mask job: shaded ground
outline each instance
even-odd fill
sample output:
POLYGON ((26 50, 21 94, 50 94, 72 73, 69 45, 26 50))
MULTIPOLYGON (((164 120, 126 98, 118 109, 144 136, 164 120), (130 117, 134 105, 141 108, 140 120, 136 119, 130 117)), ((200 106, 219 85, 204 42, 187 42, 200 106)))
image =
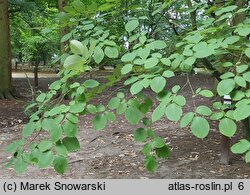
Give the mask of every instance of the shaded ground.
MULTIPOLYGON (((79 138, 81 145, 81 151, 69 155, 70 163, 67 171, 63 176, 55 174, 52 168, 41 170, 29 166, 27 174, 16 176, 12 169, 4 170, 4 165, 7 160, 8 155, 4 151, 4 147, 13 140, 20 138, 20 130, 23 124, 27 121, 26 117, 23 113, 23 107, 29 98, 17 101, 11 100, 0 100, 0 178, 76 178, 175 178, 250 178, 250 166, 244 163, 240 156, 232 155, 233 164, 227 166, 219 164, 219 152, 220 146, 219 135, 216 129, 216 124, 211 123, 211 130, 209 136, 203 140, 197 139, 191 134, 189 129, 181 129, 175 124, 162 119, 153 125, 157 135, 162 135, 170 146, 172 151, 170 158, 164 161, 160 161, 157 171, 153 174, 146 171, 143 165, 143 157, 140 151, 141 145, 133 141, 133 132, 135 128, 131 126, 120 116, 116 122, 110 123, 106 129, 100 132, 94 131, 91 126, 91 116, 89 115, 80 118, 79 138)), ((185 87, 182 93, 187 97, 187 105, 184 112, 190 111, 194 109, 190 87, 186 83, 186 76, 182 75, 175 78, 169 81, 168 88, 178 83, 178 84, 185 87)), ((212 81, 208 76, 200 75, 193 75, 189 78, 194 89, 202 86, 204 88, 212 88, 212 81)), ((26 79, 22 79, 14 78, 14 84, 21 93, 27 96, 29 90, 29 86, 26 79)), ((107 103, 111 93, 121 85, 117 85, 105 91, 105 92, 94 100, 95 103, 107 103)), ((54 78, 42 78, 40 81, 40 88, 44 91, 47 87, 48 83, 52 82, 54 78)), ((211 101, 200 98, 195 100, 196 105, 203 103, 210 105, 211 101)), ((147 95, 154 95, 148 90, 147 95)))

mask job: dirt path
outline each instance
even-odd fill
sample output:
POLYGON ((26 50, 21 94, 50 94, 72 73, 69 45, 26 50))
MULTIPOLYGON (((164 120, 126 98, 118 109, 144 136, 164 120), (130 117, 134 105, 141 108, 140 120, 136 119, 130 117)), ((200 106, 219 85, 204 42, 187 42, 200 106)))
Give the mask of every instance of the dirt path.
MULTIPOLYGON (((13 140, 18 139, 20 135, 20 129, 27 119, 21 111, 27 100, 23 101, 0 101, 0 178, 97 178, 250 178, 250 166, 244 163, 240 157, 233 155, 233 165, 224 166, 219 164, 219 135, 213 122, 211 125, 211 131, 208 137, 202 141, 196 138, 191 134, 189 129, 181 129, 175 124, 162 119, 153 125, 157 135, 162 135, 170 146, 172 151, 170 158, 164 161, 160 161, 157 171, 153 174, 146 171, 143 165, 143 157, 140 151, 141 145, 133 141, 133 134, 135 127, 131 126, 121 117, 118 118, 118 122, 110 123, 106 129, 100 132, 94 131, 91 126, 91 116, 87 115, 81 118, 78 138, 79 138, 82 149, 78 152, 70 154, 69 159, 70 164, 66 173, 62 176, 56 174, 52 168, 41 170, 30 166, 26 174, 18 176, 10 169, 4 170, 4 163, 9 155, 4 152, 4 147, 13 140)), ((212 84, 211 79, 202 75, 190 76, 190 81, 195 89, 203 85, 204 88, 211 88, 212 84)), ((182 92, 187 98, 187 105, 184 111, 186 112, 194 109, 191 97, 191 90, 186 86, 182 92)), ((186 76, 179 76, 174 79, 170 80, 168 84, 169 88, 177 83, 182 86, 186 83, 186 76)), ((116 88, 111 88, 95 99, 95 102, 107 103, 108 95, 116 88)), ((24 79, 15 79, 14 84, 22 90, 28 90, 27 84, 24 79)), ((45 90, 48 84, 53 81, 53 77, 48 79, 41 79, 41 89, 45 90)), ((195 99, 196 104, 204 103, 208 104, 212 103, 202 98, 195 99)), ((147 94, 152 95, 149 90, 147 94)))

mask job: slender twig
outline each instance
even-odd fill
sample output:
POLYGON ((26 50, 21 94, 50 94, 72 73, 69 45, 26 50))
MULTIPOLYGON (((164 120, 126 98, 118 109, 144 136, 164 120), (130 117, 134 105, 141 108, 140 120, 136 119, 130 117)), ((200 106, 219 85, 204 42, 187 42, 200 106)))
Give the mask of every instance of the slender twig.
MULTIPOLYGON (((189 76, 187 73, 187 82, 190 88, 193 95, 194 97, 195 93, 194 90, 190 81, 189 76)), ((196 106, 196 104, 193 98, 192 101, 195 108, 196 106)))
POLYGON ((24 70, 22 66, 21 68, 22 70, 25 75, 28 82, 29 86, 31 90, 31 94, 32 92, 31 96, 32 94, 32 101, 35 101, 35 94, 34 89, 27 74, 24 70))

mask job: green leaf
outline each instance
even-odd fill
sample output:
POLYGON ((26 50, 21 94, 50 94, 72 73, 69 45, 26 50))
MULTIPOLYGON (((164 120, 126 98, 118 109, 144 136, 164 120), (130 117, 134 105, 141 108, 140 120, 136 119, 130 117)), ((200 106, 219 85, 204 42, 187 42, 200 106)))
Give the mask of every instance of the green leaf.
POLYGON ((118 97, 114 97, 109 101, 108 105, 109 109, 113 110, 118 108, 120 104, 120 99, 118 97))
POLYGON ((250 58, 250 48, 247 48, 245 51, 246 56, 249 58, 250 58))
POLYGON ((55 143, 56 142, 61 139, 62 135, 62 128, 57 125, 53 127, 50 132, 50 137, 51 141, 55 143))
POLYGON ((77 125, 76 124, 71 122, 71 121, 66 120, 64 124, 63 125, 63 129, 65 136, 70 137, 75 137, 77 135, 78 131, 77 125))
POLYGON ((199 95, 209 98, 213 97, 214 95, 212 91, 208 90, 201 90, 199 93, 199 95))
POLYGON ((118 98, 123 99, 125 98, 125 94, 122 92, 118 92, 117 95, 118 98))
POLYGON ((63 145, 66 147, 69 152, 74 152, 80 149, 80 145, 78 139, 75 137, 65 137, 62 141, 63 145))
POLYGON ((242 87, 246 87, 246 81, 243 77, 239 76, 236 76, 234 79, 237 85, 238 85, 242 87))
POLYGON ((22 132, 22 136, 26 138, 28 137, 34 132, 35 128, 35 123, 31 122, 31 123, 26 124, 23 129, 22 132))
POLYGON ((175 85, 172 89, 173 94, 174 93, 178 93, 178 91, 182 88, 178 85, 175 85))
POLYGON ((142 151, 145 156, 151 155, 150 154, 152 150, 152 149, 151 145, 147 143, 147 144, 144 145, 142 151))
POLYGON ((160 76, 158 77, 156 77, 151 81, 150 86, 152 90, 156 93, 158 93, 162 91, 165 87, 166 83, 166 79, 164 77, 160 76))
POLYGON ((224 113, 222 112, 216 112, 214 113, 210 116, 211 121, 212 120, 217 120, 221 119, 224 115, 224 113))
POLYGON ((224 13, 230 12, 236 9, 237 9, 238 6, 234 5, 230 6, 227 6, 217 10, 215 13, 216 16, 222 15, 224 13))
POLYGON ((83 44, 80 42, 76 40, 71 40, 70 43, 70 48, 71 50, 74 54, 83 55, 85 49, 84 48, 83 44))
POLYGON ((238 66, 236 68, 237 73, 241 73, 245 72, 248 68, 249 66, 246 64, 238 66))
POLYGON ((16 152, 19 146, 21 146, 16 142, 14 142, 10 144, 5 148, 5 152, 12 153, 16 152))
POLYGON ((121 72, 123 75, 128 73, 132 71, 133 67, 133 65, 131 64, 126 64, 126 65, 122 67, 121 72))
POLYGON ((55 150, 58 155, 65 156, 65 158, 68 154, 67 148, 65 146, 61 144, 57 144, 55 148, 55 150))
POLYGON ((61 81, 59 80, 57 81, 56 81, 49 85, 49 89, 54 90, 59 90, 61 87, 61 81))
POLYGON ((170 154, 170 150, 168 146, 166 145, 160 148, 156 148, 155 151, 157 156, 164 159, 168 158, 170 154))
POLYGON ((40 102, 44 102, 45 98, 46 98, 46 94, 45 93, 41 93, 36 99, 36 101, 40 102))
POLYGON ((103 51, 101 47, 100 46, 96 46, 94 50, 93 56, 94 60, 97 64, 100 64, 101 62, 104 58, 104 56, 105 56, 103 51))
POLYGON ((121 59, 122 62, 131 62, 135 59, 136 55, 135 53, 127 53, 123 55, 121 59))
POLYGON ((167 47, 167 45, 164 41, 160 40, 156 40, 150 43, 151 44, 152 44, 155 49, 163 49, 167 47))
POLYGON ((147 60, 147 58, 150 54, 150 48, 146 48, 148 47, 139 49, 138 53, 137 54, 138 56, 145 60, 146 58, 147 60))
POLYGON ((27 164, 23 159, 21 156, 19 159, 17 159, 16 163, 15 161, 14 169, 17 174, 21 174, 25 172, 27 169, 27 164))
MULTIPOLYGON (((105 3, 100 6, 98 8, 99 11, 105 11, 109 10, 116 5, 112 3, 105 3)), ((107 0, 107 2, 108 2, 108 1, 107 0)))
POLYGON ((157 166, 156 160, 154 156, 150 155, 151 156, 147 156, 144 161, 145 166, 147 169, 148 170, 151 172, 154 172, 156 170, 157 166))
POLYGON ((159 63, 159 59, 157 58, 152 57, 146 60, 144 65, 145 69, 149 69, 154 67, 159 63))
POLYGON ((190 123, 191 123, 195 115, 193 112, 188 112, 188 114, 187 112, 181 120, 180 123, 181 128, 187 127, 186 126, 190 123))
POLYGON ((224 62, 223 64, 222 62, 222 67, 232 67, 233 65, 233 63, 231 62, 224 62))
POLYGON ((231 37, 227 37, 224 41, 224 43, 229 44, 233 44, 239 41, 240 39, 240 37, 238 36, 229 36, 231 37))
POLYGON ((127 106, 126 102, 121 102, 118 107, 117 110, 117 112, 119 115, 124 113, 126 111, 127 107, 127 106))
POLYGON ((144 34, 143 36, 139 37, 139 40, 141 44, 144 44, 146 42, 147 38, 144 34))
POLYGON ((38 164, 39 168, 46 168, 52 164, 54 157, 53 153, 51 151, 47 151, 49 152, 41 153, 39 157, 38 164))
POLYGON ((195 63, 196 59, 196 58, 192 56, 192 57, 187 58, 184 62, 186 64, 190 66, 191 66, 195 63))
POLYGON ((250 151, 248 151, 245 155, 245 162, 248 163, 250 162, 250 151))
POLYGON ((91 79, 87 80, 82 84, 87 88, 94 88, 98 86, 99 86, 99 82, 95 80, 91 79))
POLYGON ((69 113, 70 112, 75 114, 83 112, 84 108, 85 110, 85 105, 87 104, 84 103, 75 103, 77 104, 70 105, 69 113))
POLYGON ((164 65, 169 66, 171 65, 171 63, 170 59, 166 58, 161 58, 160 60, 164 65))
POLYGON ((95 116, 92 122, 93 122, 93 125, 94 129, 98 131, 103 129, 105 128, 107 123, 107 119, 106 115, 103 114, 95 116))
POLYGON ((179 121, 182 115, 182 108, 178 105, 174 103, 171 104, 166 107, 165 115, 166 113, 167 118, 171 121, 175 121, 175 122, 179 121))
POLYGON ((227 72, 223 74, 219 77, 224 80, 225 79, 232 78, 230 77, 235 77, 235 74, 231 72, 227 72))
POLYGON ((104 105, 100 104, 97 106, 97 112, 104 112, 106 108, 105 107, 104 105))
POLYGON ((96 114, 97 112, 96 106, 95 106, 91 104, 90 103, 87 107, 88 112, 92 114, 96 114))
POLYGON ((52 146, 52 142, 50 141, 43 140, 39 143, 38 147, 41 152, 43 152, 50 149, 52 146))
POLYGON ((169 70, 168 70, 164 71, 164 73, 162 75, 163 77, 170 78, 174 76, 175 76, 174 72, 169 70))
POLYGON ((54 167, 55 171, 59 173, 60 174, 64 174, 64 173, 66 170, 68 166, 68 162, 66 158, 63 156, 59 156, 55 158, 53 162, 54 167))
POLYGON ((186 40, 191 43, 196 43, 196 44, 200 42, 204 37, 199 33, 195 33, 194 35, 190 35, 184 38, 186 40))
POLYGON ((163 115, 164 115, 165 111, 165 106, 162 106, 160 103, 160 106, 159 104, 153 112, 152 115, 152 122, 154 122, 160 120, 163 115))
POLYGON ((192 122, 191 125, 191 130, 193 134, 197 137, 202 139, 206 137, 208 135, 210 127, 208 121, 205 119, 201 117, 195 117, 192 122))
POLYGON ((232 79, 228 79, 220 81, 218 85, 217 86, 217 91, 220 96, 228 95, 235 87, 235 81, 232 79))
POLYGON ((105 55, 109 57, 110 58, 117 58, 119 54, 118 49, 115 47, 113 47, 107 46, 104 51, 105 55))
POLYGON ((250 115, 250 105, 246 104, 244 104, 238 107, 234 110, 234 114, 233 115, 236 121, 240 121, 249 117, 250 115))
POLYGON ((193 55, 193 51, 190 49, 184 49, 183 54, 185 56, 192 56, 193 55))
POLYGON ((151 122, 150 122, 149 118, 145 117, 144 119, 143 117, 143 124, 146 126, 150 126, 151 122))
POLYGON ((151 146, 155 148, 161 148, 165 146, 165 142, 162 138, 158 136, 159 137, 154 138, 151 143, 151 146))
POLYGON ((212 113, 211 109, 209 107, 205 106, 200 106, 196 108, 196 113, 206 116, 210 116, 212 113))
POLYGON ((137 94, 142 91, 143 87, 142 83, 143 82, 139 81, 135 83, 131 86, 130 91, 130 93, 133 95, 137 94))
POLYGON ((250 149, 250 143, 249 141, 245 139, 241 139, 238 143, 234 144, 231 148, 231 151, 236 154, 242 154, 246 152, 250 149))
POLYGON ((131 32, 136 29, 139 25, 139 21, 137 20, 131 20, 128 22, 127 23, 125 26, 125 28, 127 32, 131 32))
POLYGON ((136 108, 135 107, 131 107, 127 109, 125 113, 125 116, 127 120, 130 124, 134 125, 138 124, 140 120, 142 115, 140 111, 136 108))
POLYGON ((83 67, 82 67, 86 62, 83 58, 78 55, 72 55, 68 56, 64 62, 64 66, 66 69, 73 70, 82 70, 83 67))
POLYGON ((250 33, 250 28, 248 27, 243 28, 245 27, 238 29, 237 28, 237 33, 241 36, 245 37, 249 35, 250 33))
POLYGON ((80 87, 80 83, 76 82, 70 85, 71 90, 72 89, 80 87))
POLYGON ((49 118, 44 118, 42 122, 42 127, 45 131, 49 131, 55 127, 56 125, 57 127, 57 124, 53 119, 49 118))
POLYGON ((61 43, 68 41, 72 36, 72 32, 69 33, 65 35, 61 38, 61 43))
POLYGON ((108 121, 115 121, 116 119, 116 117, 114 113, 112 112, 107 112, 106 115, 108 121))
POLYGON ((249 71, 243 74, 243 78, 247 81, 250 82, 250 72, 249 71))
POLYGON ((61 104, 60 106, 56 106, 52 108, 49 112, 49 116, 54 116, 59 114, 62 113, 63 109, 63 107, 61 104))
POLYGON ((185 97, 182 96, 182 95, 178 95, 173 97, 173 102, 174 102, 179 105, 182 106, 186 105, 186 101, 185 97))
POLYGON ((78 117, 76 115, 69 113, 66 115, 66 118, 70 121, 75 124, 78 123, 78 117))
POLYGON ((136 130, 134 134, 134 137, 135 141, 139 142, 143 142, 146 141, 147 135, 147 131, 143 128, 140 128, 136 129, 136 130))
POLYGON ((222 134, 228 137, 231 137, 236 133, 237 127, 234 121, 230 119, 226 118, 222 118, 224 119, 220 120, 219 125, 219 129, 221 133, 222 134))
POLYGON ((193 49, 195 52, 194 56, 197 58, 204 58, 210 56, 215 53, 215 50, 213 49, 214 48, 206 44, 208 43, 205 42, 201 42, 197 44, 193 47, 193 49))

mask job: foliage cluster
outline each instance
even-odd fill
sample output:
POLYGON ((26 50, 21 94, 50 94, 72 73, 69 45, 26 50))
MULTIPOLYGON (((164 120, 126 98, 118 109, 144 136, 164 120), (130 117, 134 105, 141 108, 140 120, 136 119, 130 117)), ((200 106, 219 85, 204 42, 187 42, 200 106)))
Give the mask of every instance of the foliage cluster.
MULTIPOLYGON (((24 127, 22 132, 23 138, 13 143, 7 147, 7 151, 14 154, 8 166, 13 166, 17 173, 25 172, 28 163, 43 168, 53 165, 55 170, 59 173, 64 173, 68 165, 67 156, 69 152, 77 151, 80 147, 77 137, 78 129, 77 124, 80 116, 88 113, 93 115, 93 128, 98 131, 104 129, 108 122, 116 121, 116 115, 124 115, 129 124, 141 126, 135 130, 134 137, 135 141, 144 143, 142 152, 145 157, 144 164, 149 171, 154 171, 157 166, 157 159, 169 157, 170 151, 163 138, 155 134, 151 124, 164 117, 169 121, 179 123, 182 128, 189 127, 194 136, 203 139, 208 135, 210 128, 208 120, 218 121, 218 129, 221 134, 232 138, 237 132, 237 123, 250 117, 250 91, 249 87, 250 77, 249 65, 250 51, 250 45, 248 37, 250 33, 250 21, 247 15, 249 10, 245 6, 241 7, 231 0, 221 6, 211 5, 199 0, 191 7, 186 6, 177 1, 140 1, 140 7, 135 0, 121 11, 123 19, 119 18, 116 24, 109 18, 117 14, 114 8, 119 7, 123 1, 117 0, 108 0, 99 2, 100 6, 95 2, 87 5, 77 0, 65 8, 65 12, 58 15, 61 21, 72 28, 71 32, 62 38, 62 42, 69 41, 68 52, 61 58, 64 66, 60 73, 60 79, 50 85, 48 93, 41 93, 27 109, 36 107, 37 111, 31 115, 29 123, 24 127), (171 89, 167 89, 168 79, 179 73, 189 73, 199 66, 212 72, 219 81, 215 93, 208 89, 191 89, 194 96, 202 96, 210 99, 216 95, 222 98, 229 94, 232 100, 232 105, 226 105, 218 101, 214 102, 212 108, 204 105, 195 105, 195 110, 183 114, 183 108, 186 104, 186 98, 180 94, 182 88, 177 84, 171 89), (81 83, 76 80, 83 72, 88 71, 93 67, 111 61, 115 62, 116 66, 112 75, 108 77, 108 83, 100 83, 96 80, 90 79, 81 83), (121 90, 110 99, 108 105, 95 105, 88 103, 92 98, 123 78, 127 78, 123 86, 129 86, 132 97, 130 98, 121 90), (169 24, 164 26, 164 22, 158 18, 159 24, 151 24, 159 15, 171 17, 169 24), (157 105, 153 105, 153 100, 143 92, 149 87, 155 94, 157 105), (190 25, 188 16, 195 11, 197 15, 196 26, 190 25), (62 102, 63 96, 70 96, 69 104, 62 102), (62 94, 60 99, 54 99, 58 93, 62 94), (161 31, 153 30, 156 25, 161 31), (84 15, 86 8, 89 12, 84 15), (113 29, 115 24, 118 30, 113 29), (174 40, 169 38, 175 36, 174 40), (148 12, 146 8, 150 8, 148 12)), ((250 163, 250 142, 246 139, 242 139, 231 147, 232 152, 245 155, 245 161, 250 163)))

